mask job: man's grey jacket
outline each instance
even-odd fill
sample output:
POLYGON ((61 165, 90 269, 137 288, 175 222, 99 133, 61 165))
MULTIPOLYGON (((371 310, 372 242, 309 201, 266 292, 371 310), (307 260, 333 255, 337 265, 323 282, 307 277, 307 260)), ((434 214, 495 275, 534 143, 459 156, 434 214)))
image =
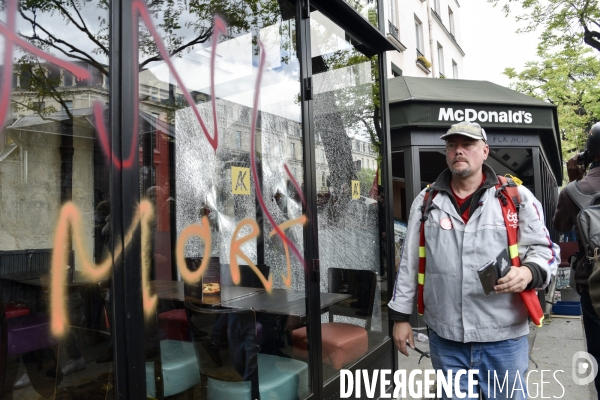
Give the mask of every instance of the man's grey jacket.
MULTIPOLYGON (((500 202, 495 195, 497 178, 490 166, 483 164, 483 171, 486 176, 485 182, 474 195, 475 205, 471 207, 471 216, 465 225, 460 215, 450 188, 451 173, 446 169, 431 187, 438 192, 432 202, 432 208, 425 223, 426 265, 424 284, 424 322, 441 337, 458 342, 492 342, 520 337, 529 333, 527 310, 517 293, 485 295, 476 270, 491 260, 495 260, 501 251, 508 247, 507 233, 500 202)), ((553 243, 545 226, 542 206, 526 187, 518 186, 521 204, 518 214, 518 247, 521 264, 531 269, 537 289, 544 289, 555 274, 560 261, 559 248, 553 243)), ((413 202, 409 216, 408 227, 392 297, 388 305, 391 311, 407 315, 412 313, 416 296, 419 258, 419 240, 421 212, 425 190, 413 202)))

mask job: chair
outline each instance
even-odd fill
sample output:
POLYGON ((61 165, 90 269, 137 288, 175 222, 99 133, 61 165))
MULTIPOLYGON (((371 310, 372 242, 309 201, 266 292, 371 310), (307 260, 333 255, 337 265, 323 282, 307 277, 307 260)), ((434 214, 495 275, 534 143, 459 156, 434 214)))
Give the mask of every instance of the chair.
MULTIPOLYGON (((240 273, 240 281, 239 286, 255 288, 263 288, 263 285, 260 279, 252 269, 247 265, 239 265, 240 273)), ((224 286, 230 285, 230 286, 234 285, 231 275, 230 266, 223 263, 221 273, 221 285, 224 286)), ((257 320, 256 322, 257 342, 260 346, 262 342, 263 336, 263 324, 257 320)), ((262 275, 266 278, 268 278, 270 271, 270 266, 266 264, 256 264, 256 266, 262 275)))
POLYGON ((189 334, 189 325, 185 309, 174 309, 169 311, 161 312, 158 316, 159 328, 166 333, 166 337, 171 340, 190 341, 189 334))
MULTIPOLYGON (((145 358, 146 386, 148 396, 160 400, 167 396, 178 394, 190 390, 200 382, 200 377, 197 360, 193 345, 190 341, 173 340, 168 338, 167 333, 159 328, 158 316, 156 312, 151 318, 146 319, 144 329, 145 358)), ((183 309, 184 315, 187 310, 183 309)), ((187 324, 187 315, 185 319, 187 324)))
MULTIPOLYGON (((44 397, 50 397, 55 393, 55 389, 62 382, 62 374, 48 375, 47 369, 54 370, 58 367, 55 353, 57 342, 50 333, 50 321, 47 315, 39 313, 28 314, 7 318, 5 312, 1 312, 0 320, 0 370, 4 369, 6 374, 6 359, 13 356, 21 356, 32 385, 37 393, 44 397)), ((5 378, 3 384, 5 390, 12 387, 14 380, 5 378)), ((6 377, 2 376, 0 380, 6 377)))
POLYGON ((309 394, 308 379, 308 365, 302 361, 259 353, 256 338, 255 312, 250 309, 207 309, 198 307, 187 301, 184 305, 191 311, 190 323, 193 341, 197 356, 202 380, 202 398, 212 400, 231 399, 264 399, 295 400, 303 398, 309 394))
POLYGON ((7 333, 6 318, 4 308, 4 304, 0 298, 0 395, 1 397, 4 390, 4 381, 6 374, 7 343, 7 333))
POLYGON ((566 268, 570 267, 569 258, 577 252, 578 252, 578 242, 559 242, 559 246, 561 253, 561 262, 558 268, 566 268))
MULTIPOLYGON (((329 279, 329 292, 334 293, 347 293, 352 294, 355 300, 345 305, 334 305, 323 311, 329 311, 329 322, 321 324, 322 350, 323 363, 331 365, 336 369, 340 369, 345 365, 355 362, 368 352, 368 333, 370 329, 376 289, 376 275, 373 271, 331 268, 328 271, 329 279), (352 319, 357 318, 365 319, 365 327, 349 323, 352 319), (349 322, 334 322, 334 315, 340 315, 347 318, 349 322), (347 286, 342 284, 343 280, 347 282, 347 286)), ((306 326, 293 330, 292 337, 294 355, 307 358, 309 349, 306 326)))
MULTIPOLYGON (((247 287, 262 288, 263 285, 260 279, 252 269, 247 265, 239 265, 240 273, 240 281, 239 285, 247 287)), ((230 266, 222 263, 221 274, 221 285, 226 286, 230 285, 234 285, 231 275, 230 266)), ((270 271, 270 266, 265 264, 257 264, 256 266, 261 273, 267 279, 270 271)))
POLYGON ((21 316, 30 314, 31 312, 28 306, 22 303, 16 302, 9 302, 4 305, 4 309, 7 320, 8 319, 21 316))
POLYGON ((156 363, 152 361, 146 361, 146 381, 147 393, 150 397, 159 398, 172 395, 183 392, 191 388, 200 383, 200 376, 198 366, 198 362, 194 348, 191 342, 171 340, 160 340, 160 363, 156 363), (163 396, 157 395, 157 390, 155 378, 155 366, 162 369, 162 386, 163 396))
POLYGON ((48 316, 40 313, 30 314, 7 319, 7 356, 12 356, 52 347, 58 344, 50 333, 50 321, 48 316))

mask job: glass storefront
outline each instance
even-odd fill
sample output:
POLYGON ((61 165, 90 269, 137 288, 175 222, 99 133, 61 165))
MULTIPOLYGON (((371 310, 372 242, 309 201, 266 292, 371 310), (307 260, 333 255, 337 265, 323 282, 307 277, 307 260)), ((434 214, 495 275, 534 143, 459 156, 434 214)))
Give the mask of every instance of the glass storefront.
POLYGON ((378 2, 347 2, 340 13, 360 13, 383 43, 339 23, 340 14, 333 17, 314 0, 308 10, 304 1, 276 0, 261 2, 246 0, 183 2, 20 2, 9 0, 1 16, 2 88, 0 155, 0 398, 179 398, 198 399, 249 398, 290 399, 323 398, 336 391, 341 368, 373 368, 376 349, 393 365, 386 302, 393 261, 386 258, 386 179, 382 179, 389 130, 385 122, 380 77, 388 44, 376 30, 378 2))
POLYGON ((381 307, 382 296, 388 291, 385 282, 378 278, 385 272, 381 255, 384 225, 382 220, 383 204, 378 198, 379 149, 381 133, 379 87, 377 80, 377 56, 368 57, 348 39, 346 32, 321 13, 317 10, 311 14, 311 47, 313 64, 315 152, 317 156, 317 181, 321 178, 317 215, 317 223, 321 272, 320 289, 321 293, 337 292, 353 295, 329 308, 322 316, 323 376, 326 381, 337 375, 340 368, 351 363, 382 343, 388 335, 387 307, 381 307), (331 349, 343 345, 345 340, 352 343, 353 351, 337 355, 331 349))

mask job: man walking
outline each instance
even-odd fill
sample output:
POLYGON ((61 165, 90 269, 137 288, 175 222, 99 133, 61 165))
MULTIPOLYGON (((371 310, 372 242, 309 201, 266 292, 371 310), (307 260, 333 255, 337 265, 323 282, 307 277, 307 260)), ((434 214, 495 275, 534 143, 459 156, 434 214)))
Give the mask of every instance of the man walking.
MULTIPOLYGON (((516 383, 517 391, 512 390, 517 379, 524 383, 528 364, 528 313, 519 293, 530 288, 544 289, 556 271, 559 260, 558 246, 553 243, 545 226, 542 207, 531 192, 523 186, 519 186, 520 207, 517 215, 510 216, 518 225, 517 245, 522 267, 504 267, 502 278, 497 281, 490 296, 486 296, 477 271, 491 260, 495 262, 502 251, 508 251, 507 229, 504 218, 502 204, 496 194, 497 177, 491 167, 484 163, 490 153, 485 131, 475 122, 462 122, 452 126, 441 138, 446 141, 446 158, 448 166, 431 186, 428 196, 433 197, 424 222, 424 245, 420 238, 423 200, 427 190, 422 191, 412 204, 406 236, 392 298, 388 304, 394 325, 393 334, 395 343, 401 353, 408 356, 407 343, 414 349, 413 331, 408 321, 413 308, 418 285, 423 284, 424 321, 429 327, 431 357, 434 368, 445 373, 449 370, 478 370, 477 379, 486 399, 494 394, 494 387, 488 387, 488 374, 496 374, 502 382, 506 375, 508 380, 502 391, 497 386, 494 398, 526 398, 525 384, 516 383), (426 260, 425 274, 418 274, 420 256, 426 260)), ((460 390, 467 393, 467 376, 460 380, 460 390)), ((517 248, 511 246, 510 255, 516 254, 517 248)))

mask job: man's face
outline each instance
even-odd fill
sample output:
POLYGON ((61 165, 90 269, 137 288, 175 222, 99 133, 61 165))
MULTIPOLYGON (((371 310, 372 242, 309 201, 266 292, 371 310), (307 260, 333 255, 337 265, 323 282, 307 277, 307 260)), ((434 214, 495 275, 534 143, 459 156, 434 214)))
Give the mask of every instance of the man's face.
POLYGON ((452 135, 446 141, 446 158, 448 166, 455 177, 469 177, 480 171, 484 162, 487 158, 489 153, 489 146, 481 140, 472 139, 462 135, 452 135))

